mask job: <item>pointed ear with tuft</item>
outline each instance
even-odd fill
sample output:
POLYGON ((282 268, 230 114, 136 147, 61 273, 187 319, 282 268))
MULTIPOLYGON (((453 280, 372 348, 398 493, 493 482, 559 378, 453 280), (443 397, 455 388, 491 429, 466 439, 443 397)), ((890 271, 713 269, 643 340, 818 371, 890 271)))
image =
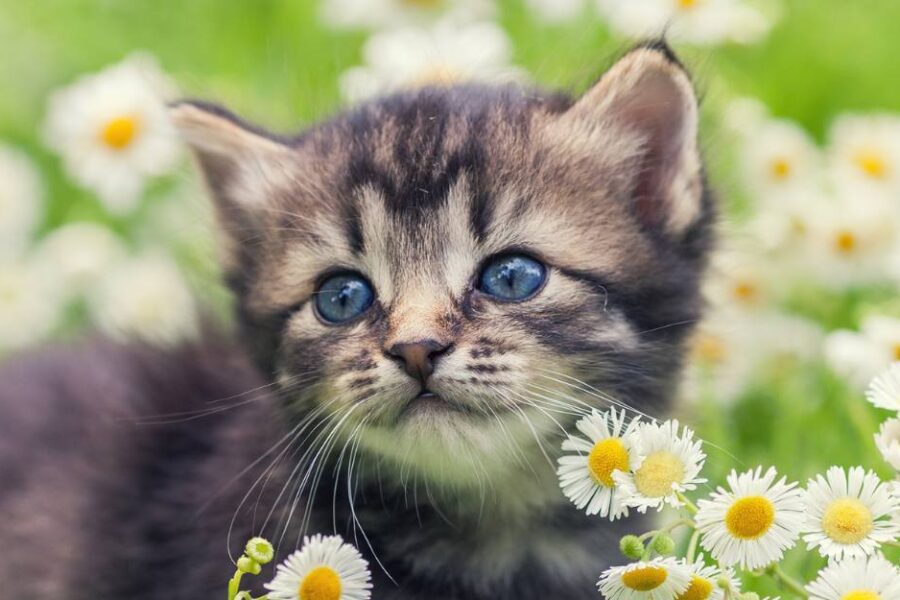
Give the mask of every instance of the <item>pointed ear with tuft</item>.
POLYGON ((599 127, 608 128, 634 139, 634 145, 624 152, 630 159, 631 176, 629 182, 635 213, 645 226, 660 230, 674 237, 682 236, 703 214, 703 173, 697 144, 698 104, 690 78, 669 48, 660 42, 638 47, 626 54, 589 90, 569 109, 581 119, 591 120, 599 127))
POLYGON ((240 239, 249 237, 248 231, 261 227, 267 211, 267 206, 281 182, 290 174, 292 149, 276 137, 245 123, 224 109, 213 105, 195 102, 179 102, 169 108, 170 117, 181 137, 191 149, 203 172, 214 202, 224 244, 226 266, 232 266, 240 252, 240 239))

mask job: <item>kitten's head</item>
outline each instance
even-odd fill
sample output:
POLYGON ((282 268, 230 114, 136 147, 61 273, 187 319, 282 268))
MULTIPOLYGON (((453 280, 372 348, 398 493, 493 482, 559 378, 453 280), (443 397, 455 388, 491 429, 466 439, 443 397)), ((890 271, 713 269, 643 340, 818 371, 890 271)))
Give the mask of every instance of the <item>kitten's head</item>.
POLYGON ((687 74, 664 46, 642 46, 627 54, 576 101, 512 87, 427 88, 372 101, 293 137, 273 136, 208 105, 184 102, 173 109, 175 120, 203 167, 217 206, 227 277, 235 289, 249 342, 283 387, 287 404, 298 418, 315 413, 346 434, 354 431, 372 452, 425 469, 451 470, 470 454, 479 464, 560 435, 553 420, 566 424, 588 405, 601 407, 616 399, 648 412, 658 411, 672 391, 686 333, 699 311, 698 281, 704 264, 711 216, 697 145, 697 103, 687 74))

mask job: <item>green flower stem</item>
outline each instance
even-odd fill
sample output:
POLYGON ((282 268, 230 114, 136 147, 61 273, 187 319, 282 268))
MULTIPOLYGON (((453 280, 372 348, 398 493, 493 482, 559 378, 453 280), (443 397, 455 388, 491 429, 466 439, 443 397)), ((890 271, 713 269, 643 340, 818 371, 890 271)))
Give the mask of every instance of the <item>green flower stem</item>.
POLYGON ((659 533, 669 533, 681 526, 686 526, 691 528, 695 528, 695 525, 693 521, 689 519, 680 519, 673 522, 660 529, 648 531, 637 538, 642 542, 649 538, 656 538, 659 533))
POLYGON ((642 542, 649 537, 651 538, 650 542, 647 545, 641 560, 648 560, 653 552, 654 544, 658 536, 662 534, 669 533, 682 526, 686 526, 695 529, 695 523, 689 519, 679 519, 658 530, 651 530, 638 537, 642 542))
POLYGON ((229 580, 228 587, 228 600, 236 600, 237 595, 239 591, 240 583, 243 573, 240 569, 235 571, 234 576, 229 580))
POLYGON ((695 557, 700 537, 700 532, 695 529, 690 539, 687 552, 686 559, 688 563, 693 564, 695 561, 695 557))
POLYGON ((780 565, 776 564, 768 569, 768 572, 782 584, 786 588, 802 598, 808 598, 808 595, 803 585, 795 579, 783 571, 780 565))
POLYGON ((699 510, 697 506, 682 493, 678 491, 677 497, 685 506, 692 515, 696 515, 699 510))

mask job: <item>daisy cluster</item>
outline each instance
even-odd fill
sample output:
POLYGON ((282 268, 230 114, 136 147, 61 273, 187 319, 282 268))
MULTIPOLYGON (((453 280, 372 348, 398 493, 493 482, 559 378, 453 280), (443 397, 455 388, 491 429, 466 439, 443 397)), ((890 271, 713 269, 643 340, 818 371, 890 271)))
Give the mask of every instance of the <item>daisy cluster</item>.
MULTIPOLYGON (((439 85, 465 81, 525 81, 528 77, 524 70, 511 64, 513 49, 506 31, 494 20, 499 10, 494 0, 322 0, 320 12, 323 21, 335 29, 365 29, 371 32, 362 50, 363 63, 344 72, 339 83, 342 95, 348 102, 356 102, 381 93, 425 85, 439 85)), ((547 24, 560 24, 588 16, 590 9, 616 34, 636 39, 658 37, 664 33, 669 40, 700 45, 755 42, 767 33, 774 15, 764 13, 754 3, 743 0, 523 0, 535 19, 547 24)))
POLYGON ((714 256, 706 293, 712 309, 693 339, 693 365, 688 397, 712 397, 725 402, 736 399, 768 368, 770 373, 787 363, 809 365, 822 361, 859 391, 875 374, 900 357, 900 319, 895 306, 878 299, 896 295, 900 285, 900 115, 884 113, 839 115, 832 123, 821 146, 796 122, 771 116, 760 102, 741 98, 728 105, 721 115, 722 126, 734 136, 736 172, 744 198, 724 227, 722 249, 714 256), (843 303, 852 305, 854 328, 828 318, 830 307, 843 303))
MULTIPOLYGON (((790 594, 821 600, 900 600, 900 569, 881 554, 884 547, 900 547, 900 420, 897 416, 886 421, 874 440, 888 462, 899 472, 895 481, 884 481, 872 469, 832 467, 807 481, 805 488, 781 475, 775 469, 758 467, 744 472, 731 471, 726 483, 695 501, 688 498, 707 482, 701 476, 706 457, 702 444, 691 431, 674 420, 657 423, 615 408, 602 412, 594 410, 576 423, 577 434, 570 434, 563 443, 557 471, 561 489, 577 508, 610 520, 668 505, 678 515, 668 525, 642 534, 625 536, 619 543, 623 554, 635 562, 609 568, 599 578, 598 589, 607 600, 698 600, 755 597, 742 592, 736 569, 749 574, 773 576, 790 594), (778 563, 801 541, 826 563, 814 581, 804 584, 787 574, 778 563), (681 528, 690 533, 683 557, 673 556, 676 545, 670 534, 681 528)), ((900 363, 896 363, 872 381, 866 397, 876 406, 900 414, 900 363)))
POLYGON ((272 561, 275 553, 273 546, 265 538, 256 537, 248 541, 243 554, 236 562, 236 572, 228 584, 227 600, 368 600, 371 596, 371 575, 368 564, 355 547, 345 542, 338 535, 326 536, 316 535, 304 538, 302 546, 277 565, 274 577, 264 586, 269 592, 255 599, 250 592, 240 590, 242 578, 246 575, 260 575, 263 566, 272 561))
POLYGON ((150 187, 172 175, 182 163, 182 149, 167 115, 165 102, 174 88, 153 57, 139 52, 96 73, 85 75, 49 96, 43 132, 44 141, 58 156, 70 181, 94 198, 101 214, 93 220, 78 218, 54 226, 46 223, 45 192, 39 167, 20 150, 0 143, 0 177, 4 182, 0 202, 0 354, 35 343, 85 317, 113 337, 138 337, 150 343, 170 344, 196 334, 198 327, 194 297, 174 259, 159 249, 160 234, 167 231, 183 240, 192 234, 184 207, 189 205, 178 183, 170 180, 146 207, 150 187), (180 207, 177 218, 170 215, 173 206, 180 207))

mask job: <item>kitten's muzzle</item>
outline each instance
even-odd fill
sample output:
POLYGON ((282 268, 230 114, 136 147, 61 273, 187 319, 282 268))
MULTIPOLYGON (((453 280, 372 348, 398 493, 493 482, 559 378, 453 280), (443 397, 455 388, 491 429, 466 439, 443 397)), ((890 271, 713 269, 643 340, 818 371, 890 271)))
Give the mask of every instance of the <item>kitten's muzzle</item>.
POLYGON ((436 363, 440 358, 452 351, 452 344, 442 342, 432 339, 428 339, 407 343, 396 343, 386 351, 387 356, 402 364, 406 374, 419 381, 424 391, 428 380, 434 371, 436 363))

